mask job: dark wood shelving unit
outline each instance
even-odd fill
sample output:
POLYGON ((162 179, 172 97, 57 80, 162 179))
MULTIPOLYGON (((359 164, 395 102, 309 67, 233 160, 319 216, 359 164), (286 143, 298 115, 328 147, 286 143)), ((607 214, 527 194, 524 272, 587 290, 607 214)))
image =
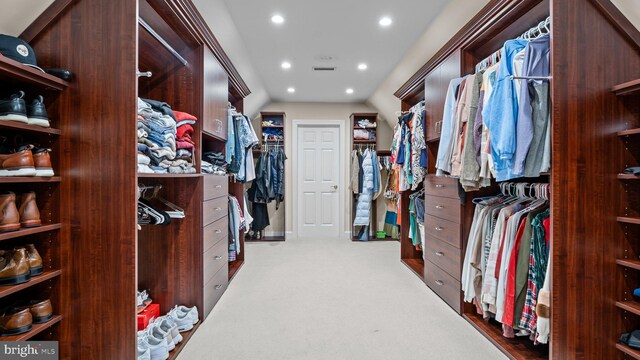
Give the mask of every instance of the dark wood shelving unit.
POLYGON ((617 85, 612 88, 612 92, 613 92, 618 96, 637 94, 640 94, 640 79, 636 79, 622 84, 617 85))
POLYGON ((55 128, 36 126, 14 121, 0 121, 0 129, 5 130, 30 131, 29 132, 48 134, 53 135, 59 135, 63 132, 60 130, 55 128))
POLYGON ((640 128, 634 128, 632 129, 626 130, 618 132, 617 135, 620 136, 624 136, 639 135, 640 133, 640 128))
POLYGON ((624 310, 640 316, 640 303, 633 301, 617 301, 616 304, 617 307, 624 310))
POLYGON ((10 232, 0 233, 0 241, 18 238, 20 237, 52 231, 57 230, 62 228, 62 224, 58 223, 56 224, 42 225, 42 226, 31 228, 26 228, 16 231, 10 232))
POLYGON ((55 183, 61 181, 61 177, 57 176, 49 177, 39 177, 33 176, 35 177, 0 177, 0 183, 55 183))
POLYGON ((6 336, 0 337, 0 341, 26 341, 48 329, 60 322, 63 316, 59 315, 55 315, 52 319, 45 323, 37 324, 33 324, 30 331, 23 334, 12 336, 6 336))
POLYGON ((60 276, 62 270, 56 270, 52 271, 46 271, 42 274, 31 278, 28 282, 21 284, 16 285, 0 286, 0 298, 2 298, 35 285, 54 278, 60 276))
POLYGON ((633 349, 625 345, 621 344, 616 344, 616 348, 627 355, 635 359, 640 360, 640 350, 633 349))
POLYGON ((3 56, 4 57, 0 57, 0 80, 14 82, 18 82, 22 84, 27 84, 34 85, 44 90, 52 90, 61 91, 68 87, 69 83, 61 79, 15 61, 3 56))
POLYGON ((616 264, 617 264, 624 267, 630 268, 636 270, 640 270, 640 260, 639 260, 617 259, 619 260, 616 260, 616 264))
POLYGON ((234 261, 230 261, 229 263, 228 276, 229 281, 231 281, 235 276, 240 269, 244 264, 244 260, 238 260, 234 261))
POLYGON ((200 326, 201 322, 195 324, 192 330, 185 332, 181 333, 182 337, 183 337, 183 341, 176 345, 175 349, 169 353, 169 357, 168 360, 178 359, 177 358, 180 353, 184 348, 190 339, 200 326))
POLYGON ((631 224, 640 225, 640 218, 630 217, 617 217, 617 221, 621 223, 631 224))
POLYGON ((353 142, 357 144, 377 144, 377 141, 367 140, 360 140, 354 139, 353 142))
POLYGON ((226 141, 226 140, 217 135, 205 130, 204 130, 200 133, 204 136, 203 137, 207 138, 211 140, 226 141))
POLYGON ((404 264, 412 271, 422 280, 424 281, 424 266, 425 268, 424 260, 419 258, 405 258, 400 261, 404 264))
POLYGON ((139 173, 137 174, 139 178, 158 178, 169 179, 174 178, 178 179, 183 178, 199 178, 203 176, 203 174, 195 173, 197 174, 153 174, 139 173))

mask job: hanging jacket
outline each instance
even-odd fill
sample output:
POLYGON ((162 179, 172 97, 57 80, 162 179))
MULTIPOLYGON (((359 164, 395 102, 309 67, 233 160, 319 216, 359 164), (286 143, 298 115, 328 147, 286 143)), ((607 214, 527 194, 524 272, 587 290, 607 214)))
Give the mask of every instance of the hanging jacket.
POLYGON ((350 184, 350 188, 354 194, 359 194, 359 183, 360 163, 358 157, 357 150, 353 150, 351 154, 351 169, 350 184))
POLYGON ((374 184, 373 178, 374 174, 373 165, 373 161, 371 156, 371 152, 367 149, 363 156, 362 168, 363 172, 362 192, 359 195, 356 208, 356 215, 354 221, 354 226, 368 226, 370 222, 372 199, 374 184))
POLYGON ((374 149, 371 156, 373 163, 373 185, 374 183, 373 192, 373 201, 379 197, 383 190, 381 174, 380 165, 378 157, 376 152, 374 149))

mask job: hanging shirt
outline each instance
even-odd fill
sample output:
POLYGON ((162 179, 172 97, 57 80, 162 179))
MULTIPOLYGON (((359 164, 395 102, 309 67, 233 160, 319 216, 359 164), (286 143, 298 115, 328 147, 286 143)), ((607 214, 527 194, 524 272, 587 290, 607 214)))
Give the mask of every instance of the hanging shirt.
POLYGON ((450 81, 445 102, 441 127, 441 135, 438 150, 436 165, 436 174, 441 176, 449 172, 447 162, 447 155, 452 135, 453 128, 452 124, 456 103, 456 89, 465 78, 455 78, 450 81))

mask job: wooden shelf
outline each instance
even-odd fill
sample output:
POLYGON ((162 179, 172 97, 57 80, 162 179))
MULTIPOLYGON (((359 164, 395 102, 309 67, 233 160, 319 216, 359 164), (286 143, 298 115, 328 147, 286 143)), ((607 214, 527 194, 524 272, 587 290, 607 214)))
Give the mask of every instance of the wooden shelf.
POLYGON ((174 350, 169 353, 169 357, 168 360, 176 359, 181 351, 183 350, 185 346, 193 335, 197 330, 202 322, 203 321, 201 321, 194 325, 194 326, 192 330, 186 332, 182 332, 181 334, 183 338, 182 342, 181 342, 177 345, 176 346, 174 350))
POLYGON ((203 176, 203 174, 197 174, 199 173, 193 174, 158 174, 142 173, 138 173, 138 178, 198 178, 203 176))
POLYGON ((28 340, 46 330, 50 328, 61 321, 62 317, 61 315, 55 315, 52 319, 45 323, 37 324, 32 324, 32 330, 23 334, 12 336, 4 336, 0 337, 0 341, 24 341, 28 340))
POLYGON ((618 265, 630 268, 637 270, 640 270, 640 260, 633 260, 623 259, 619 259, 615 261, 618 265))
POLYGON ((436 143, 440 141, 440 137, 436 137, 438 138, 434 138, 432 139, 426 140, 426 143, 429 144, 436 143))
POLYGON ((245 242, 281 242, 285 241, 285 237, 283 236, 263 236, 262 238, 258 239, 253 239, 245 238, 245 242))
POLYGON ((235 261, 230 261, 228 264, 229 268, 228 275, 229 282, 233 279, 241 267, 243 266, 244 262, 243 260, 237 260, 235 261))
POLYGON ((59 135, 63 132, 58 129, 31 125, 19 122, 13 121, 0 121, 0 129, 7 130, 12 130, 27 131, 37 133, 41 133, 55 135, 59 135))
POLYGON ((17 231, 0 233, 0 241, 12 239, 25 236, 41 233, 57 230, 61 228, 61 223, 52 224, 31 228, 25 228, 17 231))
POLYGON ((631 174, 618 174, 617 177, 620 180, 640 180, 640 176, 638 176, 631 174))
POLYGON ((640 351, 638 350, 633 349, 625 345, 621 344, 617 343, 619 344, 616 344, 616 348, 629 356, 633 357, 632 358, 640 360, 640 351))
POLYGON ((467 313, 462 316, 510 359, 525 359, 529 360, 536 359, 549 359, 547 354, 548 350, 547 346, 537 348, 527 337, 510 339, 503 336, 501 326, 497 323, 488 322, 478 315, 467 313))
POLYGON ((636 79, 622 84, 617 85, 612 88, 612 92, 619 96, 624 95, 630 95, 636 93, 640 93, 640 79, 636 79))
POLYGON ((411 270, 422 280, 424 281, 424 260, 422 259, 417 258, 415 259, 401 259, 402 263, 403 263, 411 270))
POLYGON ((364 144, 376 144, 376 141, 374 140, 358 140, 354 139, 353 142, 353 143, 364 144))
POLYGON ((61 270, 57 270, 53 271, 46 271, 42 274, 34 277, 32 277, 30 281, 19 285, 0 286, 0 298, 2 298, 35 285, 59 276, 61 274, 61 270))
POLYGON ((55 90, 60 91, 65 89, 69 84, 65 81, 54 76, 50 75, 31 67, 22 64, 6 57, 0 57, 0 81, 7 81, 24 83, 36 86, 44 90, 55 90))
POLYGON ((621 131, 617 133, 618 136, 622 136, 639 135, 640 133, 640 128, 635 128, 633 129, 632 129, 621 131))
POLYGON ((49 177, 40 177, 34 176, 32 177, 0 177, 0 183, 53 183, 61 181, 61 177, 57 176, 49 177))
POLYGON ((285 127, 282 125, 263 125, 261 126, 264 130, 264 128, 269 128, 282 129, 285 127))
POLYGON ((640 303, 633 301, 624 301, 622 302, 616 302, 616 306, 624 310, 628 311, 637 315, 640 315, 640 303))
POLYGON ((640 218, 626 217, 617 217, 617 221, 623 223, 633 224, 640 225, 640 218))
POLYGON ((207 138, 202 140, 213 140, 225 142, 226 140, 218 136, 203 130, 202 132, 201 132, 204 138, 207 138))

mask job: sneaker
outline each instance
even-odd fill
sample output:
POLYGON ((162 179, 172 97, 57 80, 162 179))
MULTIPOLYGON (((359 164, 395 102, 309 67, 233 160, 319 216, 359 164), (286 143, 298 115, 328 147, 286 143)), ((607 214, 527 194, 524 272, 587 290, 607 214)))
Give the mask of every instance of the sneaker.
POLYGON ((26 123, 28 123, 27 111, 25 102, 23 98, 25 94, 23 91, 19 91, 19 92, 12 95, 7 99, 0 100, 0 121, 16 121, 26 123))
POLYGON ((168 351, 171 351, 175 349, 175 344, 171 335, 170 332, 165 331, 159 327, 159 322, 154 318, 148 326, 146 330, 149 335, 157 339, 165 341, 167 345, 168 351))
POLYGON ((184 306, 179 306, 178 308, 182 313, 186 313, 192 319, 192 323, 193 325, 197 324, 199 320, 197 307, 195 306, 191 308, 184 306))
POLYGON ((148 345, 143 342, 142 343, 139 339, 137 349, 137 360, 151 360, 151 351, 148 345))
POLYGON ((51 149, 45 148, 39 148, 35 147, 32 151, 34 162, 34 166, 36 170, 36 176, 46 177, 50 177, 54 176, 54 172, 52 167, 50 155, 51 149))
POLYGON ((151 304, 152 300, 148 295, 146 290, 145 290, 141 292, 137 292, 136 302, 137 308, 137 313, 139 313, 145 310, 147 306, 151 304))
POLYGON ((39 95, 35 98, 27 108, 27 118, 28 124, 33 125, 44 127, 50 127, 50 123, 48 117, 43 97, 39 95))
POLYGON ((182 342, 183 338, 179 331, 176 323, 170 317, 166 316, 162 316, 157 319, 159 327, 164 331, 170 334, 173 340, 173 344, 177 345, 182 342))
POLYGON ((184 332, 192 330, 194 325, 193 320, 188 313, 184 313, 178 309, 178 306, 175 306, 167 315, 170 319, 176 323, 179 332, 184 332))
POLYGON ((149 335, 149 334, 144 331, 138 331, 138 341, 139 347, 145 347, 149 350, 150 356, 150 360, 167 360, 169 357, 169 352, 167 344, 165 340, 161 340, 149 335), (139 333, 143 333, 142 335, 139 333))
POLYGON ((31 149, 29 148, 20 148, 17 152, 10 154, 0 154, 0 176, 35 176, 37 172, 36 171, 35 165, 31 149))

